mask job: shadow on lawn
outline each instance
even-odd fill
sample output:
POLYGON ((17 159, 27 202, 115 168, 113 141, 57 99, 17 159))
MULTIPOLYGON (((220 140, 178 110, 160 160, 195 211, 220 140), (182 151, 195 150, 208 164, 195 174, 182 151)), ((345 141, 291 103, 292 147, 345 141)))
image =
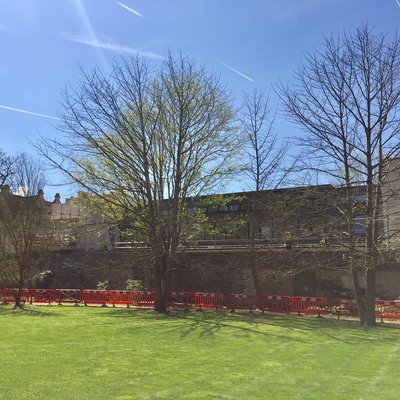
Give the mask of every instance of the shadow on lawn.
POLYGON ((45 317, 60 316, 60 314, 54 312, 48 313, 41 310, 34 306, 27 305, 21 308, 14 309, 14 305, 8 305, 0 304, 0 317, 4 316, 11 317, 23 317, 27 316, 34 317, 45 317))
POLYGON ((262 335, 268 337, 275 337, 300 342, 307 342, 314 341, 318 337, 325 336, 327 340, 350 344, 362 341, 375 345, 398 342, 400 326, 392 324, 379 324, 375 327, 360 327, 357 321, 342 320, 338 321, 331 318, 319 318, 293 315, 248 313, 208 312, 195 312, 171 311, 164 315, 155 313, 151 310, 128 309, 123 312, 119 309, 115 309, 116 312, 111 313, 114 318, 131 318, 137 316, 142 320, 151 320, 161 322, 169 322, 173 324, 167 324, 163 330, 179 332, 182 338, 192 334, 202 338, 215 336, 225 329, 234 329, 238 335, 248 337, 252 335, 262 335), (267 328, 274 327, 292 331, 287 335, 283 334, 267 328))

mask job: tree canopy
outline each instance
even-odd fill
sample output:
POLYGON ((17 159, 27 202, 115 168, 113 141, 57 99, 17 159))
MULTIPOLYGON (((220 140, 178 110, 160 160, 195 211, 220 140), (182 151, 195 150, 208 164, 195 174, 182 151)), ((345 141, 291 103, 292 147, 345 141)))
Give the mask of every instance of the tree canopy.
POLYGON ((109 206, 120 211, 134 220, 135 231, 148 246, 151 254, 156 291, 156 310, 165 312, 169 273, 172 267, 174 255, 181 241, 187 216, 186 207, 187 198, 210 192, 233 172, 233 152, 237 144, 237 134, 234 122, 234 112, 228 92, 215 76, 182 55, 175 57, 170 54, 159 69, 152 69, 140 58, 124 59, 114 65, 111 74, 107 77, 97 69, 91 73, 82 72, 82 77, 77 88, 69 88, 64 94, 64 109, 61 130, 65 134, 63 140, 47 140, 39 146, 46 157, 76 183, 101 199, 109 206))

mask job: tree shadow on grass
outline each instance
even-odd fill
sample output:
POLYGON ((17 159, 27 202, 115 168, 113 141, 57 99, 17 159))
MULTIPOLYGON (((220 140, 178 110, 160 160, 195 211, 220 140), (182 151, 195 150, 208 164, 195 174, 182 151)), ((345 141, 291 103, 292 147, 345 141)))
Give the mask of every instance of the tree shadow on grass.
POLYGON ((399 342, 400 325, 391 324, 379 324, 374 327, 361 327, 357 321, 343 320, 338 321, 332 318, 318 318, 311 316, 303 316, 279 314, 244 313, 231 313, 224 311, 186 312, 173 310, 165 314, 158 314, 151 310, 133 309, 126 309, 122 314, 120 309, 114 309, 118 311, 111 315, 117 318, 131 318, 139 315, 142 320, 168 322, 174 323, 157 328, 173 332, 180 331, 181 338, 190 335, 195 335, 201 338, 212 337, 218 334, 224 329, 233 329, 241 336, 262 335, 268 337, 279 337, 299 342, 307 342, 315 340, 317 336, 322 336, 328 340, 350 344, 364 342, 374 345, 385 345, 399 342), (267 329, 270 327, 275 327, 294 332, 298 337, 291 333, 287 335, 267 329))
MULTIPOLYGON (((265 318, 259 316, 255 314, 245 314, 222 312, 194 312, 170 311, 166 314, 158 314, 151 310, 129 309, 121 313, 112 313, 111 316, 122 319, 140 317, 140 321, 168 322, 159 328, 164 332, 178 332, 182 338, 192 335, 202 338, 209 338, 221 333, 224 329, 235 330, 237 335, 249 337, 254 334, 269 337, 274 336, 289 339, 288 336, 278 334, 275 332, 265 330, 265 318)), ((303 339, 290 337, 292 340, 299 341, 303 339)))
POLYGON ((36 317, 50 317, 54 316, 56 317, 61 315, 54 312, 49 313, 39 309, 35 306, 26 305, 21 308, 14 308, 14 305, 8 305, 0 304, 0 317, 21 317, 25 316, 36 317))

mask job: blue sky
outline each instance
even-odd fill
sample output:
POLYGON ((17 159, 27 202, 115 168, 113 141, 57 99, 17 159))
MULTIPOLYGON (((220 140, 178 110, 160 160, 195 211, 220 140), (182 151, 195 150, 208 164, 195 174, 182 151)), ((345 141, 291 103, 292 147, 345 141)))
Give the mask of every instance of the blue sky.
MULTIPOLYGON (((301 61, 304 53, 318 47, 324 35, 352 30, 367 21, 379 31, 395 32, 400 18, 400 0, 163 0, 1 0, 0 5, 0 46, 1 52, 0 75, 0 148, 10 154, 23 151, 34 153, 29 141, 34 141, 39 136, 57 136, 57 114, 61 112, 60 93, 69 82, 74 86, 79 78, 79 68, 90 70, 97 66, 107 70, 115 57, 138 53, 153 63, 159 63, 169 50, 173 52, 181 51, 220 75, 232 91, 239 104, 243 91, 248 92, 254 88, 267 89, 279 80, 290 81, 292 72, 301 61), (24 113, 9 108, 36 113, 41 115, 24 113)), ((278 133, 283 136, 296 135, 297 129, 278 116, 276 127, 278 133)), ((48 198, 52 197, 56 189, 48 186, 46 193, 48 198)), ((57 184, 61 176, 53 174, 51 179, 57 184)), ((64 188, 62 194, 71 194, 71 189, 64 188)), ((276 99, 272 98, 274 105, 278 106, 276 99)))

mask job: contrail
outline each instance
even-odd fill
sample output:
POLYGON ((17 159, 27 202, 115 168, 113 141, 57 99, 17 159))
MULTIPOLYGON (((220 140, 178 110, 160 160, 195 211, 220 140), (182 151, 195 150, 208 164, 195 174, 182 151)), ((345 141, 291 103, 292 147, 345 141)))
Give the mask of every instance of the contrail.
POLYGON ((223 65, 237 74, 250 81, 253 82, 253 79, 242 73, 234 68, 223 62, 221 60, 215 59, 217 62, 223 65))
POLYGON ((400 7, 400 1, 398 0, 396 0, 397 5, 400 7))
POLYGON ((0 108, 3 109, 19 112, 28 114, 41 117, 58 120, 61 120, 57 117, 51 116, 43 114, 33 112, 21 109, 0 105, 0 108))
POLYGON ((114 2, 122 7, 127 10, 136 15, 140 17, 143 17, 143 15, 135 10, 122 3, 118 1, 114 0, 114 2))
POLYGON ((164 57, 159 54, 153 52, 143 51, 125 45, 121 45, 110 41, 106 42, 97 40, 90 39, 83 36, 74 36, 67 33, 65 36, 67 40, 73 42, 90 46, 118 52, 132 54, 154 59, 163 59, 164 57))

